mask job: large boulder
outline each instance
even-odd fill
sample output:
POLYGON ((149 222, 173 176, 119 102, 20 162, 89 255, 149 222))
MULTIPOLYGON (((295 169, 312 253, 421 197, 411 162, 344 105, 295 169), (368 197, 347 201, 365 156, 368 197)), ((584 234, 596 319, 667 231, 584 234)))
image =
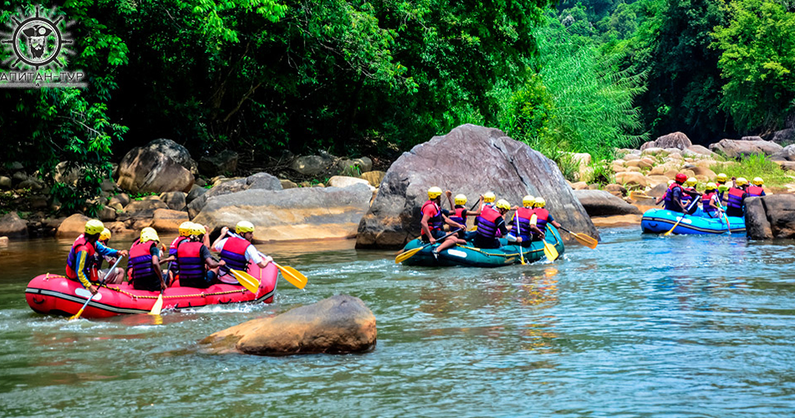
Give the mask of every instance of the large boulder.
POLYGON ((0 218, 0 236, 19 237, 27 237, 28 235, 27 223, 19 217, 16 212, 9 212, 0 218))
POLYGON ((751 155, 758 154, 766 155, 770 156, 783 151, 783 147, 775 142, 759 140, 750 141, 723 139, 721 141, 709 145, 709 149, 715 152, 719 151, 729 157, 734 158, 746 157, 751 155))
POLYGON ((690 139, 683 132, 676 132, 656 138, 658 139, 644 143, 641 147, 641 151, 650 148, 661 148, 665 149, 676 148, 680 150, 684 150, 693 145, 690 139))
POLYGON ((404 154, 390 167, 381 183, 377 196, 359 225, 356 248, 399 248, 419 234, 420 208, 427 199, 427 189, 436 186, 467 195, 473 203, 483 193, 490 191, 513 204, 518 204, 524 195, 543 196, 554 217, 567 228, 593 236, 599 236, 596 229, 554 162, 527 146, 508 137, 500 130, 467 124, 457 127, 444 136, 438 136, 404 154), (450 150, 460 150, 451 159, 450 150))
POLYGON ((795 195, 789 194, 777 194, 761 197, 754 197, 746 200, 746 226, 747 234, 750 239, 763 239, 782 238, 791 239, 795 238, 795 195))
POLYGON ((119 177, 117 183, 119 187, 134 193, 147 193, 151 192, 160 193, 175 191, 189 192, 194 182, 194 175, 188 170, 163 153, 144 147, 136 147, 129 151, 123 158, 119 166, 119 177))
POLYGON ((358 298, 346 295, 336 295, 313 304, 299 307, 274 317, 258 318, 213 334, 201 341, 208 353, 240 353, 256 355, 276 356, 325 353, 332 354, 360 353, 370 351, 375 348, 377 337, 376 319, 371 310, 358 298))
POLYGON ((167 156, 177 163, 185 168, 195 175, 198 175, 198 165, 194 159, 191 156, 188 150, 183 146, 170 139, 160 138, 149 142, 145 147, 157 152, 159 152, 167 156))
POLYGON ((629 204, 622 199, 615 196, 607 191, 601 190, 575 190, 574 194, 583 206, 589 216, 608 216, 634 214, 641 214, 637 207, 629 204))
POLYGON ((189 203, 187 209, 190 217, 195 218, 210 198, 229 194, 251 189, 254 190, 282 190, 282 185, 279 179, 267 173, 261 172, 252 175, 246 178, 241 178, 225 181, 219 184, 208 191, 204 192, 197 190, 192 191, 188 198, 189 203), (196 192, 197 196, 192 199, 190 196, 196 192))
MULTIPOLYGON (((192 220, 215 229, 225 226, 233 227, 238 221, 245 220, 252 222, 256 226, 255 238, 256 242, 333 238, 352 238, 356 233, 359 222, 368 208, 372 193, 368 185, 359 184, 343 188, 301 188, 282 190, 250 189, 229 194, 209 197, 201 210, 192 220)), ((196 200, 205 198, 209 193, 196 200)))
POLYGON ((77 213, 70 216, 63 221, 58 228, 56 233, 56 237, 61 238, 67 238, 76 239, 81 234, 85 233, 85 224, 91 219, 82 214, 77 213))
POLYGON ((775 132, 771 141, 777 143, 781 144, 788 143, 792 143, 795 139, 795 129, 791 128, 788 128, 775 132))
POLYGON ((160 232, 178 232, 181 223, 189 221, 188 214, 184 211, 165 209, 156 209, 153 214, 151 227, 160 232))

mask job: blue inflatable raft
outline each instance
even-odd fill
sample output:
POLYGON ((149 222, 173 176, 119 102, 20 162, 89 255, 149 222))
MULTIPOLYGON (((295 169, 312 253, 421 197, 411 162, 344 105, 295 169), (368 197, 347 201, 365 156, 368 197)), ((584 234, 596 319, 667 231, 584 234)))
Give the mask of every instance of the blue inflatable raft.
MULTIPOLYGON (((545 258, 543 242, 534 240, 529 247, 522 247, 518 245, 508 244, 506 239, 500 239, 502 246, 498 249, 487 249, 477 248, 470 244, 464 245, 458 245, 440 252, 437 260, 431 253, 432 249, 438 247, 439 244, 428 246, 404 261, 403 264, 414 266, 457 266, 480 267, 497 267, 521 263, 519 250, 523 251, 525 263, 531 263, 545 258)), ((559 233, 551 224, 547 224, 547 232, 544 240, 553 245, 561 256, 564 251, 564 245, 559 233)), ((426 245, 419 239, 414 239, 405 245, 403 252, 426 245)))
MULTIPOLYGON (((700 210, 693 214, 684 216, 674 230, 673 233, 678 234, 726 234, 730 229, 731 234, 746 234, 745 217, 729 217, 713 218, 705 216, 700 210)), ((649 209, 642 215, 641 225, 643 232, 652 233, 664 233, 669 231, 684 214, 662 209, 649 209)))

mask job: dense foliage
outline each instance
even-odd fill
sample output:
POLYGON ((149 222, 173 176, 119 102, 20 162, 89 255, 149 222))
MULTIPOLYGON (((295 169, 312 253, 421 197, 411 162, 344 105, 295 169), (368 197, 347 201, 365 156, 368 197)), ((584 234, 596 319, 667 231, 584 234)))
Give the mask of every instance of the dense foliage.
MULTIPOLYGON (((290 0, 177 0, 149 1, 67 0, 54 11, 77 23, 69 28, 77 44, 67 68, 88 73, 87 89, 0 89, 0 127, 8 160, 39 168, 41 177, 54 176, 56 163, 63 160, 83 171, 78 182, 66 182, 58 175, 52 192, 70 210, 79 209, 97 193, 99 182, 127 149, 159 137, 171 138, 187 146, 195 157, 228 148, 259 157, 287 148, 298 152, 323 148, 340 154, 405 149, 465 122, 496 126, 561 161, 565 151, 588 151, 598 159, 608 158, 614 147, 636 146, 641 140, 679 130, 701 143, 740 133, 759 133, 780 129, 795 107, 795 15, 792 2, 769 0, 639 0, 632 2, 609 0, 561 1, 555 9, 547 0, 460 2, 448 0, 332 0, 321 2, 290 0)), ((4 0, 0 23, 8 25, 19 10, 30 16, 35 7, 19 0, 4 0)), ((0 56, 7 65, 10 52, 5 47, 0 56)))

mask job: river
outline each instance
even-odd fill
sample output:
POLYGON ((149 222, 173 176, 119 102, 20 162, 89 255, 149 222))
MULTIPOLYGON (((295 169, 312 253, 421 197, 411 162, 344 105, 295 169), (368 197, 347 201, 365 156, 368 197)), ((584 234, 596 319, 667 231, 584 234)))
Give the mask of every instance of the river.
POLYGON ((274 304, 219 306, 164 314, 159 325, 148 315, 122 316, 110 319, 73 321, 36 314, 25 303, 24 290, 29 279, 46 271, 61 273, 70 242, 47 239, 14 242, 0 250, 0 417, 180 416, 205 417, 403 416, 477 417, 530 416, 795 416, 795 279, 793 242, 748 242, 744 237, 646 236, 637 227, 602 230, 603 241, 596 250, 570 244, 561 260, 495 269, 413 268, 394 264, 393 251, 356 251, 351 240, 259 247, 283 265, 291 265, 309 277, 308 287, 299 291, 281 278, 274 304), (360 297, 377 317, 378 343, 373 352, 353 355, 313 355, 271 358, 239 355, 209 355, 198 352, 197 342, 209 334, 257 317, 273 315, 341 293, 360 297))

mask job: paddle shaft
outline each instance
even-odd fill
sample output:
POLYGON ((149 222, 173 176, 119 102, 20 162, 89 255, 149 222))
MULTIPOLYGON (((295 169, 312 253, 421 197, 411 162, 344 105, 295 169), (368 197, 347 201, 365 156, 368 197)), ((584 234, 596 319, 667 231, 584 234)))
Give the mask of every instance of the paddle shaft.
POLYGON ((679 224, 689 213, 688 213, 691 208, 698 202, 694 198, 690 205, 686 208, 685 209, 681 216, 670 230, 663 235, 667 236, 670 235, 679 224))
POLYGON ((111 272, 113 272, 120 261, 122 257, 118 256, 116 261, 110 269, 99 285, 96 293, 92 293, 90 296, 78 312, 73 316, 68 319, 71 320, 78 319, 84 310, 97 293, 99 293, 99 288, 104 285, 108 278, 111 272))

